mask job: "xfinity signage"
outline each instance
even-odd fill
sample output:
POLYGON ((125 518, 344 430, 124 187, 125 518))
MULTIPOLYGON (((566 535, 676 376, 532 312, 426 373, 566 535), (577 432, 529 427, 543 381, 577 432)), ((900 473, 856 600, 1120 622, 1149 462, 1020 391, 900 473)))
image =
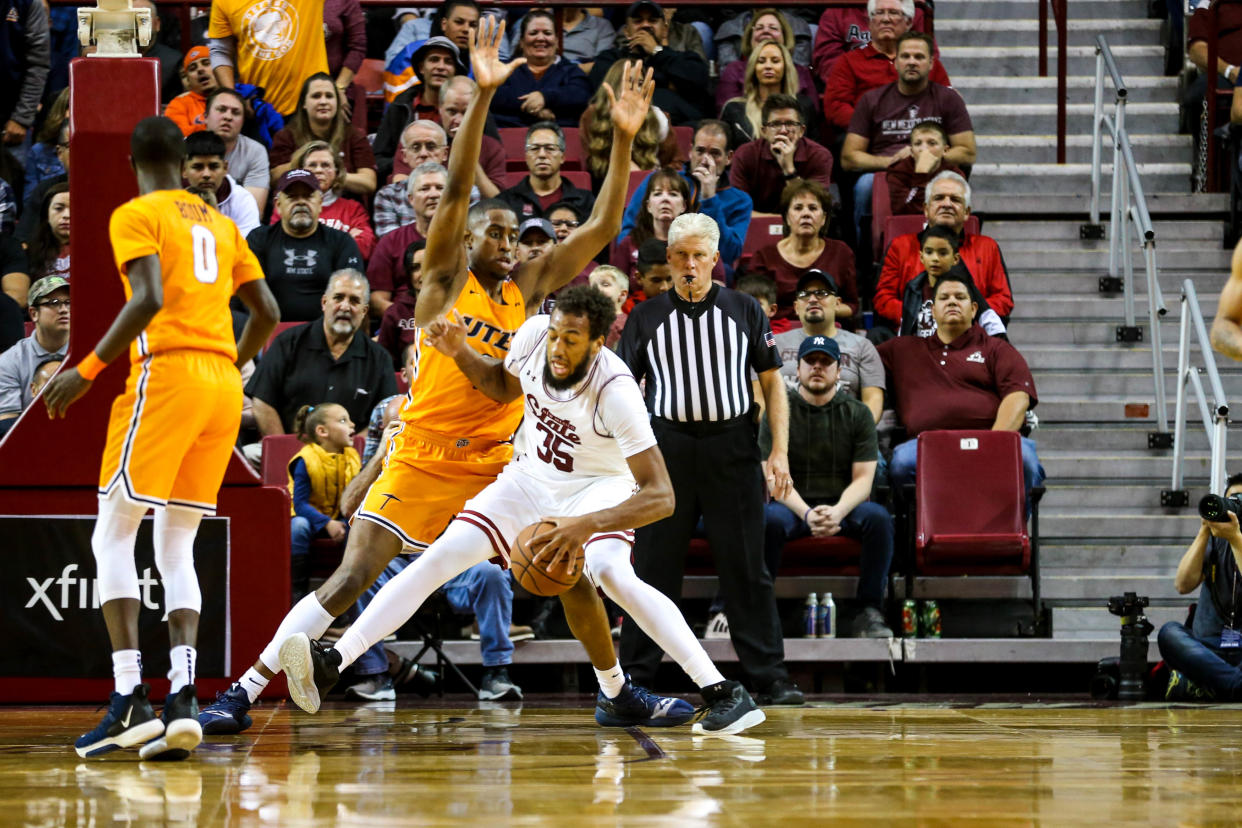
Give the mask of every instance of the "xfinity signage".
MULTIPOLYGON (((0 676, 20 677, 43 676, 107 679, 112 673, 109 642, 100 607, 91 542, 95 516, 51 516, 0 516, 0 534, 4 563, 0 581, 0 632, 7 646, 0 650, 0 676)), ((205 677, 227 676, 231 671, 228 661, 228 518, 206 518, 200 524, 194 550, 196 570, 204 600, 198 635, 198 672, 205 677)), ((154 561, 152 541, 153 517, 145 518, 140 529, 135 551, 141 605, 139 622, 144 678, 161 677, 168 671, 168 642, 162 583, 154 561)))

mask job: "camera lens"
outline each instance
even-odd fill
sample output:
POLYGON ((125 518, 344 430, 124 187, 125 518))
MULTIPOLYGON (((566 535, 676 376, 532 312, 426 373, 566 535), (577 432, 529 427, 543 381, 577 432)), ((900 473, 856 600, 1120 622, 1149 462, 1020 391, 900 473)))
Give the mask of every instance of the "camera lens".
POLYGON ((1223 497, 1215 494, 1208 494, 1201 499, 1198 505, 1199 514, 1205 520, 1211 522, 1228 522, 1227 512, 1230 510, 1223 497))

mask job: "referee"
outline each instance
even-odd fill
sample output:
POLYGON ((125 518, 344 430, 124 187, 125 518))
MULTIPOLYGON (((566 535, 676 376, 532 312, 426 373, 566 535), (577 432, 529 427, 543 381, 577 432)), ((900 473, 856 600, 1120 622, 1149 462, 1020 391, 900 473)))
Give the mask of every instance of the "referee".
MULTIPOLYGON (((699 518, 703 517, 721 586, 734 648, 756 691, 771 704, 801 704, 805 699, 785 670, 782 635, 772 582, 763 562, 765 492, 785 493, 791 485, 787 457, 788 413, 786 392, 779 374, 781 360, 765 316, 754 298, 714 284, 710 275, 718 258, 719 228, 706 214, 686 213, 675 219, 669 229, 667 254, 675 289, 636 305, 623 330, 618 351, 638 380, 646 380, 645 395, 655 435, 667 464, 677 501, 672 516, 637 530, 634 551, 636 574, 675 601, 680 598, 686 550, 699 518), (773 449, 766 463, 761 462, 752 410, 751 369, 758 373, 772 429, 773 449)), ((622 627, 621 660, 636 682, 651 686, 662 655, 660 648, 632 623, 622 627)))

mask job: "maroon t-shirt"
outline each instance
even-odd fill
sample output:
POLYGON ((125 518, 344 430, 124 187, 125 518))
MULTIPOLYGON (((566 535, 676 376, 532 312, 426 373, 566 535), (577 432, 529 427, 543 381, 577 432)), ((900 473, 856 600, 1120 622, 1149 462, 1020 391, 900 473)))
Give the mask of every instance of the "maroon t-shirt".
POLYGON ((849 132, 868 139, 867 153, 888 157, 909 144, 910 131, 918 122, 931 119, 939 122, 950 136, 974 130, 964 102, 956 90, 931 82, 919 95, 909 96, 901 94, 897 82, 870 90, 859 100, 850 123, 849 132))
POLYGON ((751 258, 747 269, 765 272, 772 277, 776 284, 777 294, 777 319, 797 319, 794 307, 797 281, 808 269, 819 269, 832 276, 836 282, 842 300, 849 307, 848 314, 852 317, 857 311, 859 302, 856 281, 855 257, 851 248, 842 242, 834 239, 826 239, 824 249, 814 263, 807 268, 797 268, 783 258, 775 242, 762 248, 751 258))
POLYGON ((1006 341, 990 336, 977 324, 947 345, 937 337, 900 336, 883 343, 877 347, 887 373, 887 388, 895 395, 898 420, 906 427, 909 439, 924 431, 950 429, 989 429, 993 426, 1001 400, 1010 393, 1021 391, 1030 395, 1030 409, 1037 405, 1035 385, 1027 363, 1017 350, 1006 341))
POLYGON ((563 196, 563 187, 559 187, 547 195, 537 196, 539 200, 542 210, 546 212, 552 205, 560 201, 563 196))
MULTIPOLYGON (((339 151, 346 171, 352 173, 362 169, 376 169, 376 163, 374 154, 369 143, 361 130, 351 127, 339 151)), ((289 163, 298 146, 290 128, 285 127, 274 135, 269 158, 270 166, 275 167, 289 163)))
MULTIPOLYGON (((730 184, 751 195, 754 211, 768 213, 779 213, 781 193, 788 182, 785 178, 777 161, 765 140, 759 139, 746 143, 736 150, 729 168, 730 184)), ((793 156, 796 174, 802 178, 818 182, 826 189, 830 188, 833 163, 833 156, 827 148, 810 139, 802 138, 798 143, 793 156)))
MULTIPOLYGON (((1233 65, 1242 64, 1242 2, 1221 1, 1218 7, 1218 57, 1233 65)), ((1197 41, 1207 41, 1210 31, 1207 9, 1194 12, 1187 22, 1187 44, 1197 41)))
POLYGON ((417 230, 416 223, 410 223, 393 230, 380 238, 369 261, 366 274, 371 291, 388 291, 393 299, 404 292, 408 292, 410 287, 403 261, 406 248, 413 242, 425 239, 417 230))

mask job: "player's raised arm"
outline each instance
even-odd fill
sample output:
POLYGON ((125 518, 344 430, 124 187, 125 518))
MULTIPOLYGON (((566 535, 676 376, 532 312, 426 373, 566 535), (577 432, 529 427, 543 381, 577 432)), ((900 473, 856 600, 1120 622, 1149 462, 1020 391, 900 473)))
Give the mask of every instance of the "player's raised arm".
POLYGON ((150 254, 127 262, 126 273, 130 282, 132 294, 92 352, 71 369, 63 371, 50 381, 44 391, 43 397, 50 419, 63 416, 69 406, 89 390, 94 379, 104 367, 126 351, 130 345, 146 328, 163 306, 163 290, 160 261, 157 254, 150 254))
POLYGON ((613 137, 608 170, 590 216, 587 221, 548 253, 521 267, 514 278, 526 302, 528 316, 537 311, 546 296, 567 284, 603 249, 619 234, 624 211, 633 139, 640 129, 649 110, 654 90, 653 70, 649 69, 644 74, 641 62, 627 62, 623 72, 619 93, 606 83, 602 86, 610 100, 613 137))
POLYGON ((498 26, 491 17, 485 16, 472 36, 474 42, 470 53, 476 88, 451 148, 448 166, 448 181, 429 227, 420 291, 416 302, 415 319, 417 326, 423 327, 452 307, 466 279, 467 268, 464 245, 474 172, 480 152, 487 113, 495 92, 518 66, 525 64, 525 57, 506 64, 499 60, 499 46, 506 30, 503 20, 498 26))
POLYGON ((504 368, 503 361, 478 353, 468 342, 465 328, 461 315, 454 310, 452 320, 441 315, 426 326, 424 344, 435 348, 454 360, 455 364, 479 391, 497 402, 506 403, 518 398, 522 392, 520 380, 504 368))

